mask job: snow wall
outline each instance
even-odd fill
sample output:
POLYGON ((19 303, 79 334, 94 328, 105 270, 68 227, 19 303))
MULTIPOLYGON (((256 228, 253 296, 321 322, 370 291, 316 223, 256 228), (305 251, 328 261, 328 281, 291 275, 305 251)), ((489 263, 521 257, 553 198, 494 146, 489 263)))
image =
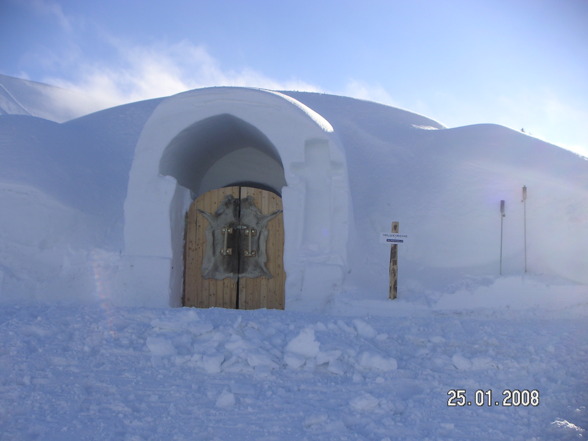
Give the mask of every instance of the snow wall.
POLYGON ((240 183, 247 183, 271 188, 282 195, 285 230, 284 265, 287 276, 286 289, 286 308, 302 301, 307 306, 323 304, 333 293, 340 290, 346 270, 350 205, 346 160, 344 152, 328 121, 312 110, 294 99, 276 92, 242 88, 212 88, 187 92, 163 100, 146 123, 139 139, 130 172, 127 196, 124 207, 124 250, 120 261, 116 289, 120 301, 124 303, 157 306, 180 306, 182 293, 185 213, 194 198, 210 190, 240 183))
POLYGON ((505 216, 502 220, 502 277, 539 276, 554 281, 560 278, 582 284, 588 283, 588 159, 538 139, 499 125, 483 124, 448 129, 427 117, 384 105, 339 96, 299 92, 284 92, 302 102, 328 119, 345 149, 353 211, 353 228, 350 232, 348 262, 351 273, 346 277, 345 288, 355 293, 358 301, 381 300, 387 297, 390 247, 379 242, 380 232, 390 232, 392 221, 400 221, 400 232, 409 236, 406 244, 399 246, 399 299, 416 300, 428 291, 439 294, 491 284, 500 276, 501 225, 500 202, 505 201, 505 216), (522 186, 528 189, 526 203, 522 202, 522 186), (525 273, 525 247, 527 260, 527 273, 525 273))

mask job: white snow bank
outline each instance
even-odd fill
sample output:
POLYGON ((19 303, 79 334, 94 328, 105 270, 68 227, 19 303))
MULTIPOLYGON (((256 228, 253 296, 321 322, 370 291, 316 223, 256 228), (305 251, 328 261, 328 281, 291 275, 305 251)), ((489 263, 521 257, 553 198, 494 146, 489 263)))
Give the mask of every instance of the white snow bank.
MULTIPOLYGON (((516 276, 463 276, 459 282, 444 289, 428 289, 422 284, 406 285, 405 291, 401 291, 399 298, 393 301, 387 299, 384 290, 375 292, 367 291, 345 292, 333 299, 326 308, 329 313, 348 316, 354 316, 358 314, 366 314, 391 317, 407 315, 421 316, 433 310, 441 313, 448 312, 469 312, 477 310, 485 310, 505 311, 514 310, 531 314, 539 314, 549 311, 562 314, 568 311, 580 314, 588 314, 588 286, 560 278, 527 274, 516 276)), ((368 330, 366 335, 370 335, 368 330)))
POLYGON ((36 82, 0 75, 0 115, 25 115, 34 116, 57 122, 63 122, 104 108, 104 103, 98 102, 94 99, 81 93, 36 82))
POLYGON ((562 280, 537 277, 526 277, 524 275, 498 278, 488 285, 481 284, 476 286, 460 289, 453 293, 445 295, 439 298, 434 307, 437 309, 468 310, 479 308, 501 308, 524 309, 541 308, 559 310, 581 306, 588 307, 588 286, 579 284, 572 284, 562 280))
POLYGON ((28 302, 32 301, 49 302, 57 300, 84 301, 90 299, 93 281, 91 251, 93 247, 92 241, 95 229, 93 220, 76 209, 64 205, 35 188, 22 185, 0 183, 0 207, 10 207, 10 211, 3 208, 0 219, 0 302, 28 302), (23 298, 23 292, 28 293, 23 298))

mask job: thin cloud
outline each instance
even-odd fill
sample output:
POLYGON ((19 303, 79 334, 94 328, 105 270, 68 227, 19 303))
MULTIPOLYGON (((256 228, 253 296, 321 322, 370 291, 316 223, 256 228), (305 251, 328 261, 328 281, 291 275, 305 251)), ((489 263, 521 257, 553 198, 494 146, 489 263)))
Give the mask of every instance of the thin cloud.
POLYGON ((396 107, 400 107, 398 103, 389 93, 384 87, 378 84, 372 84, 355 79, 351 79, 346 84, 343 91, 343 95, 360 99, 372 101, 396 107))
POLYGON ((116 60, 111 64, 93 62, 89 60, 78 60, 73 80, 65 80, 61 78, 46 78, 46 82, 65 88, 82 92, 91 98, 99 108, 170 95, 197 88, 217 86, 233 86, 312 91, 317 91, 321 89, 309 83, 293 79, 283 81, 270 78, 255 70, 247 67, 235 70, 223 70, 220 64, 207 50, 204 46, 196 45, 186 41, 170 44, 161 43, 150 46, 129 45, 114 39, 111 44, 116 51, 116 60))
POLYGON ((50 0, 38 0, 26 1, 16 0, 21 4, 28 7, 37 14, 47 16, 54 19, 60 27, 67 32, 71 32, 73 28, 72 21, 64 12, 60 4, 50 0))

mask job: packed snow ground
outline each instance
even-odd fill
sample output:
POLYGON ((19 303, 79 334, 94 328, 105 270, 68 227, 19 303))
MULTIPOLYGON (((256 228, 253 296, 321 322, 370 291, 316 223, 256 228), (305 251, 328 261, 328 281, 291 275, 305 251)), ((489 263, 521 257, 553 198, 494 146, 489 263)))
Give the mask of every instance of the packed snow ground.
POLYGON ((293 440, 585 440, 588 427, 588 378, 585 371, 588 360, 588 306, 570 297, 556 309, 541 303, 534 308, 479 308, 463 311, 405 305, 397 313, 386 316, 367 315, 358 309, 353 316, 276 311, 114 308, 105 303, 85 306, 8 306, 0 310, 0 440, 293 440), (502 406, 505 390, 538 391, 539 406, 502 406), (471 405, 448 407, 448 390, 464 389, 471 405), (499 406, 475 405, 476 390, 491 390, 499 406))

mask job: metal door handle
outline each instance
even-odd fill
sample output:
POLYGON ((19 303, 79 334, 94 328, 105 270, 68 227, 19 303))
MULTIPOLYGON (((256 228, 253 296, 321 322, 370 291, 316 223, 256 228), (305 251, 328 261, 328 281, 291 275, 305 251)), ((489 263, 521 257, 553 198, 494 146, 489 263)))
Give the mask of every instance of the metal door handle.
POLYGON ((256 235, 257 233, 256 229, 254 228, 249 228, 247 227, 244 231, 245 235, 248 236, 248 249, 244 251, 244 256, 247 257, 251 257, 256 256, 256 250, 252 250, 252 236, 256 235))
POLYGON ((221 248, 220 253, 220 254, 224 256, 228 255, 232 255, 232 248, 228 248, 228 235, 233 233, 233 228, 231 227, 226 226, 221 229, 221 231, 223 234, 223 248, 221 248))

